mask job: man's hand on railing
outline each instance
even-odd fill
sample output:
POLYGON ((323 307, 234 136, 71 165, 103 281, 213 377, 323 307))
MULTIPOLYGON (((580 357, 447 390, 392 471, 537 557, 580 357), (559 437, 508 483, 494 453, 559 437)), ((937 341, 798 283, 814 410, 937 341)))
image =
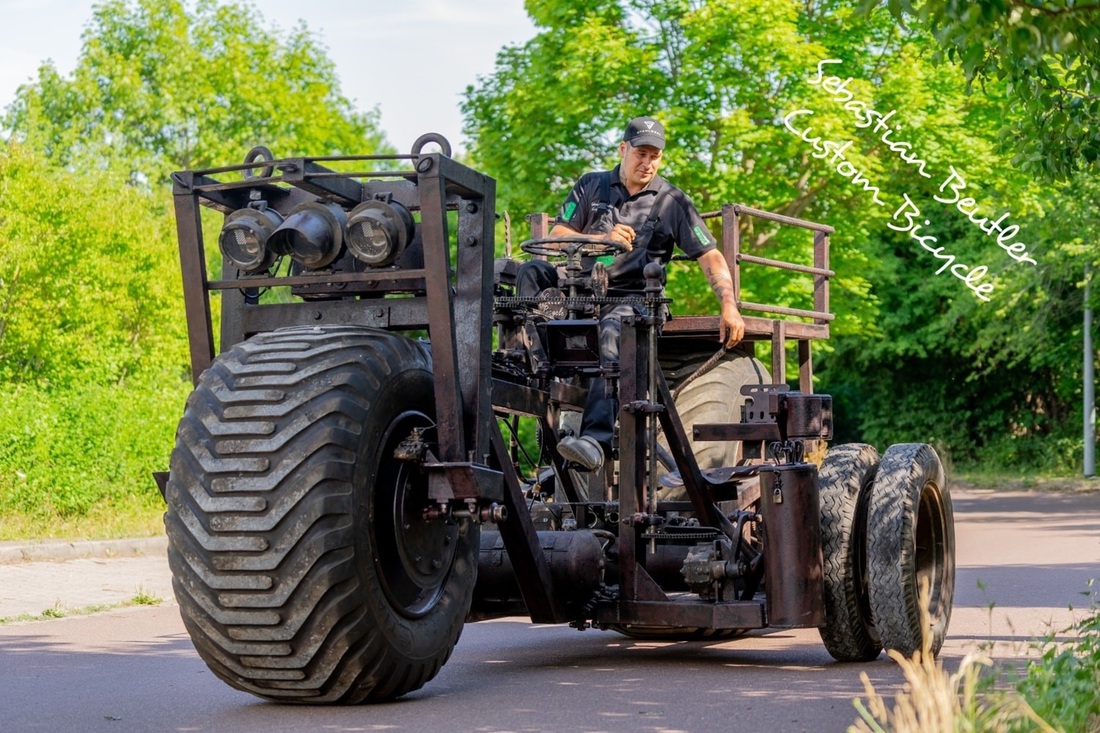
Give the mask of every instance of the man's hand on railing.
POLYGON ((722 304, 720 324, 720 338, 727 349, 735 346, 743 339, 745 331, 745 324, 735 304, 729 300, 722 304))

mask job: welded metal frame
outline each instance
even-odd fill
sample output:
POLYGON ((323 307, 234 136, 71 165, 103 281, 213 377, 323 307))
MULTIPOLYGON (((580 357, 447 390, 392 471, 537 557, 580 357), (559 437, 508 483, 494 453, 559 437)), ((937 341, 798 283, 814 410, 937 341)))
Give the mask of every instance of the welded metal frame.
MULTIPOLYGON (((287 325, 354 324, 401 331, 427 330, 431 340, 437 423, 437 450, 422 466, 429 473, 429 495, 444 511, 460 507, 482 512, 495 503, 505 508, 496 518, 528 611, 535 622, 586 622, 567 613, 536 534, 515 466, 510 462, 495 413, 531 414, 541 420, 553 449, 547 417, 551 402, 583 405, 584 390, 555 383, 544 388, 493 381, 490 333, 493 325, 495 181, 439 153, 416 153, 406 156, 352 156, 282 159, 173 174, 174 196, 193 378, 209 367, 219 349, 214 337, 211 294, 221 294, 221 350, 255 333, 287 325), (234 274, 215 280, 208 278, 201 212, 203 206, 228 214, 261 197, 283 214, 299 203, 320 198, 350 208, 383 192, 420 215, 419 240, 423 261, 419 266, 338 273, 323 271, 284 276, 234 274), (258 304, 245 293, 272 286, 317 287, 319 292, 337 292, 343 287, 359 299, 308 299, 298 303, 258 304), (392 170, 340 172, 330 164, 403 165, 392 170), (448 212, 458 214, 453 240, 448 212)), ((729 524, 715 503, 721 498, 701 473, 663 376, 650 377, 652 330, 662 324, 650 316, 624 320, 617 378, 620 392, 618 508, 618 595, 597 601, 590 611, 596 625, 634 624, 686 628, 757 628, 767 624, 766 606, 760 599, 713 601, 685 597, 671 598, 647 570, 644 528, 657 517, 646 504, 646 427, 650 414, 660 421, 689 496, 689 510, 716 529, 729 524)), ((810 392, 809 340, 828 336, 828 228, 737 206, 723 208, 723 241, 741 308, 814 319, 812 324, 748 317, 749 334, 770 336, 774 345, 773 368, 781 376, 786 338, 798 339, 804 390, 810 392), (740 302, 739 268, 742 261, 815 275, 813 312, 740 302), (740 218, 752 215, 814 230, 814 267, 794 265, 740 253, 740 218)), ((665 338, 718 334, 717 316, 690 316, 665 324, 665 338)), ((579 496, 562 463, 555 456, 554 467, 571 502, 579 496)), ((764 439, 772 433, 762 427, 736 433, 736 439, 764 439)), ((546 218, 533 220, 533 231, 545 230, 546 218)), ((721 496, 736 495, 731 480, 721 496)), ((757 468, 747 466, 740 476, 749 477, 757 468)))
MULTIPOLYGON (((288 158, 173 174, 174 196, 193 380, 208 368, 219 349, 213 333, 211 294, 221 293, 221 350, 257 332, 290 325, 354 324, 397 330, 426 330, 432 340, 439 459, 429 465, 431 493, 439 501, 490 501, 503 496, 499 471, 489 468, 492 414, 489 369, 461 369, 459 365, 488 365, 492 344, 482 336, 491 329, 494 246, 495 181, 438 152, 388 156, 336 156, 321 158, 288 158), (422 215, 419 232, 424 264, 411 269, 383 268, 361 272, 310 271, 289 277, 235 273, 213 281, 207 274, 201 211, 203 206, 228 214, 260 198, 284 214, 297 204, 319 198, 349 207, 383 193, 422 215), (245 291, 269 287, 311 285, 329 288, 360 286, 380 296, 393 291, 409 297, 313 300, 294 303, 262 304, 246 302, 245 291), (336 171, 324 164, 409 166, 402 168, 346 172, 336 171), (452 246, 448 212, 457 212, 456 243, 452 246)), ((223 263, 223 273, 234 273, 230 263, 223 263)))

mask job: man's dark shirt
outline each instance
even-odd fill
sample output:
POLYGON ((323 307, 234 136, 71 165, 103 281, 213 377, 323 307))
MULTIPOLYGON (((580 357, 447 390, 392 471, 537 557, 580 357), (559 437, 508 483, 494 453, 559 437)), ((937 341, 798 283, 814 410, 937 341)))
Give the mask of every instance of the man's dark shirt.
POLYGON ((610 173, 607 206, 601 206, 601 178, 609 174, 602 172, 587 173, 579 179, 564 203, 556 221, 584 234, 607 234, 616 222, 632 227, 636 234, 633 251, 616 256, 608 268, 611 294, 644 292, 643 268, 648 262, 657 261, 664 265, 670 261, 676 244, 692 260, 716 248, 716 243, 696 209, 686 194, 659 176, 654 176, 647 187, 632 197, 620 180, 618 165, 610 173), (658 201, 659 211, 652 210, 658 201))

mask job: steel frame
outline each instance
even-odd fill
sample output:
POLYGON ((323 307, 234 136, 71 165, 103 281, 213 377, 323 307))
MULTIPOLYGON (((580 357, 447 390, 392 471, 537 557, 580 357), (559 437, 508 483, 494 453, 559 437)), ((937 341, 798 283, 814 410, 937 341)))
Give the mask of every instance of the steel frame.
MULTIPOLYGON (((550 403, 569 393, 495 382, 491 371, 495 196, 495 181, 437 152, 405 156, 357 156, 263 161, 262 176, 253 176, 257 163, 173 174, 175 206, 193 377, 196 381, 216 356, 210 295, 221 295, 221 349, 257 332, 288 325, 353 324, 396 330, 427 330, 432 346, 439 451, 426 462, 431 498, 443 508, 466 506, 479 511, 495 503, 506 508, 508 518, 498 523, 528 611, 536 623, 572 621, 561 604, 523 496, 520 477, 509 458, 495 412, 536 416, 546 426, 550 403), (318 196, 350 207, 383 191, 419 214, 423 266, 399 270, 303 274, 292 277, 240 276, 211 280, 207 273, 201 206, 229 213, 260 197, 282 211, 318 196), (276 285, 342 287, 379 296, 263 305, 247 302, 245 291, 276 285), (382 161, 412 165, 410 170, 340 173, 327 165, 382 161), (458 214, 453 238, 448 213, 458 214), (226 174, 246 173, 242 180, 226 180, 226 174), (397 292, 405 297, 380 297, 397 292)), ((646 415, 657 414, 685 484, 692 511, 709 526, 721 528, 725 519, 697 464, 663 376, 656 375, 656 394, 650 390, 650 331, 660 325, 651 317, 624 321, 618 382, 620 390, 618 598, 601 600, 594 608, 594 623, 730 629, 765 626, 765 604, 758 600, 712 602, 670 597, 646 571, 646 548, 641 536, 650 517, 645 496, 646 415)), ((773 345, 773 374, 784 375, 786 339, 798 341, 801 390, 813 392, 809 341, 829 336, 828 285, 828 238, 831 228, 735 205, 722 208, 723 246, 734 276, 736 297, 742 310, 811 318, 811 324, 755 317, 746 318, 750 339, 769 338, 773 345), (740 263, 779 268, 814 275, 814 310, 783 308, 741 301, 740 263), (741 252, 741 219, 751 216, 814 231, 814 266, 794 265, 741 252)), ((665 325, 663 339, 717 334, 717 316, 682 316, 665 325)), ((547 219, 531 218, 534 237, 546 235, 547 219)), ((569 478, 562 481, 572 500, 578 496, 569 478)), ((578 390, 570 399, 578 403, 584 394, 578 390)), ((558 475, 568 476, 559 461, 558 475)), ((760 427, 759 440, 770 434, 760 427)))

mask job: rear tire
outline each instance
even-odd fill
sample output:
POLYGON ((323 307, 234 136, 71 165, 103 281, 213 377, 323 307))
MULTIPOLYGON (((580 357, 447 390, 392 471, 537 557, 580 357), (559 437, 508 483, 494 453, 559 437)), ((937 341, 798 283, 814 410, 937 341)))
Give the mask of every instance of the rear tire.
POLYGON ((934 657, 943 645, 952 608, 955 574, 953 511, 941 463, 934 449, 926 444, 898 444, 890 447, 883 456, 871 491, 868 554, 871 613, 883 646, 909 656, 925 648, 934 657), (929 617, 926 624, 922 617, 920 603, 921 585, 927 583, 929 596, 929 617))
POLYGON ((819 474, 824 581, 825 625, 819 629, 826 650, 838 661, 867 661, 876 658, 882 650, 872 619, 867 588, 866 548, 867 538, 867 515, 871 488, 879 466, 879 454, 873 446, 865 444, 843 444, 831 448, 826 454, 819 474))
POLYGON ((357 327, 288 328, 254 337, 218 357, 192 393, 178 431, 166 496, 169 505, 165 516, 174 589, 185 624, 200 655, 216 675, 234 687, 272 700, 309 703, 353 703, 388 700, 424 686, 447 660, 459 636, 474 587, 479 532, 475 524, 423 519, 428 484, 413 464, 394 459, 394 448, 416 428, 425 428, 425 439, 431 441, 434 409, 430 356, 425 347, 398 335, 357 327))
MULTIPOLYGON (((747 399, 740 392, 742 386, 749 384, 769 384, 772 380, 767 370, 758 359, 732 350, 718 364, 684 387, 675 400, 677 410, 686 431, 700 469, 737 465, 742 454, 740 441, 696 441, 691 436, 691 426, 695 424, 720 423, 740 423, 741 409, 747 399)), ((710 354, 682 367, 675 372, 682 382, 710 358, 710 354)), ((667 443, 662 437, 661 444, 667 448, 667 443)))

